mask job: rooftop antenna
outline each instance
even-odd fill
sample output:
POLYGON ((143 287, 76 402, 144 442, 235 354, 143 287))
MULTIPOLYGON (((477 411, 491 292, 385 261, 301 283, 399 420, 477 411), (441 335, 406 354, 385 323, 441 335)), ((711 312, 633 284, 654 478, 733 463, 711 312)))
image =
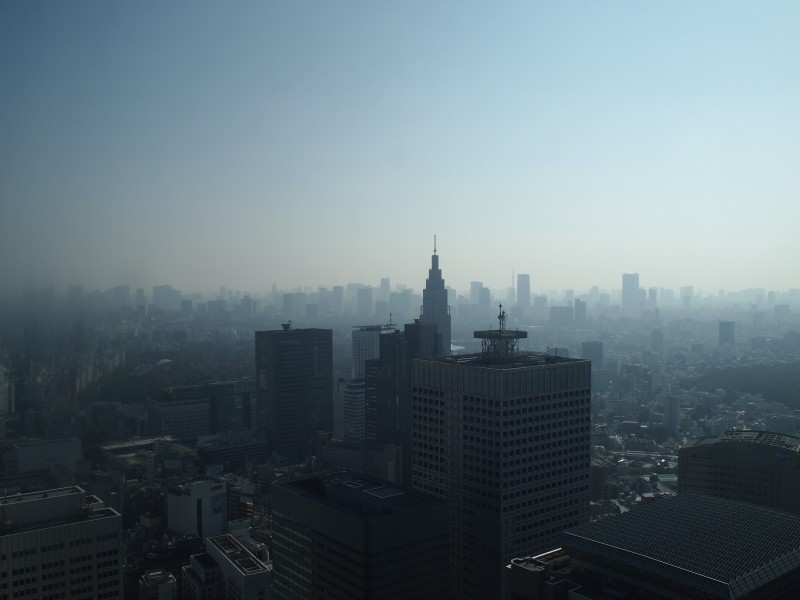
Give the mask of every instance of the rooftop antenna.
POLYGON ((499 312, 498 316, 499 326, 499 331, 505 331, 506 327, 506 315, 502 308, 502 302, 499 305, 499 312))
POLYGON ((393 325, 392 321, 393 315, 393 314, 394 313, 390 312, 388 325, 391 326, 393 325))
POLYGON ((436 240, 436 233, 434 236, 434 255, 438 254, 437 253, 436 240))

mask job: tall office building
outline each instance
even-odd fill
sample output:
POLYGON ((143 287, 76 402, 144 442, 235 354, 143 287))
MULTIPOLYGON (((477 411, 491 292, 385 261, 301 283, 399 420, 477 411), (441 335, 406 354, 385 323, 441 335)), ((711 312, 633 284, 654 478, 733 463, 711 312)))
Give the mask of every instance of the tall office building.
POLYGON ((587 521, 589 498, 591 373, 589 361, 542 354, 518 352, 517 344, 527 333, 505 330, 505 316, 501 308, 499 329, 474 332, 482 341, 482 353, 448 358, 434 358, 414 361, 412 368, 412 414, 413 420, 412 487, 450 501, 451 579, 451 598, 503 598, 503 568, 513 557, 554 545, 558 532, 587 521))
POLYGON ((516 305, 523 307, 530 307, 531 303, 530 280, 530 274, 518 274, 517 277, 516 305))
POLYGON ((379 357, 380 341, 382 335, 395 333, 398 329, 392 325, 371 325, 369 326, 354 326, 352 333, 352 379, 363 379, 365 375, 365 360, 379 357))
POLYGON ((0 497, 0 598, 81 599, 122 598, 122 516, 112 508, 105 507, 102 501, 76 486, 48 490, 0 497))
POLYGON ((260 417, 264 420, 267 437, 272 444, 272 449, 289 461, 303 461, 307 455, 311 441, 319 430, 331 431, 332 425, 333 378, 332 357, 332 331, 325 329, 295 329, 288 326, 281 330, 256 332, 256 394, 260 417))
POLYGON ((388 304, 391 291, 390 278, 386 277, 380 279, 380 291, 379 300, 387 303, 388 304))
POLYGON ((351 379, 344 382, 343 397, 344 439, 350 441, 363 440, 365 437, 365 418, 366 410, 365 406, 366 402, 365 397, 365 379, 351 379))
POLYGON ((800 439, 778 433, 759 431, 728 431, 716 437, 697 438, 686 443, 678 452, 678 492, 697 492, 764 505, 789 512, 800 513, 800 439))
POLYGON ((367 286, 357 289, 356 295, 357 299, 356 310, 356 315, 358 318, 371 319, 374 313, 373 296, 373 292, 371 287, 367 286))
POLYGON ((431 265, 423 294, 422 314, 420 321, 424 324, 434 323, 438 327, 436 356, 449 356, 451 352, 451 318, 447 292, 439 264, 439 259, 436 249, 436 243, 434 239, 434 250, 431 260, 431 265))
POLYGON ((575 299, 574 304, 574 321, 577 326, 585 326, 587 321, 587 303, 580 299, 575 299))
POLYGON ((630 274, 624 273, 622 277, 622 309, 624 314, 631 316, 638 316, 641 312, 642 306, 640 301, 641 297, 639 289, 639 273, 630 274))
POLYGON ((404 485, 411 485, 411 437, 412 431, 411 408, 411 364, 414 359, 436 356, 436 338, 437 328, 435 324, 424 324, 418 321, 404 326, 404 331, 380 336, 380 349, 378 358, 366 361, 365 418, 365 434, 367 442, 383 446, 387 444, 401 446, 403 480, 404 485))
POLYGON ((357 326, 352 329, 352 379, 345 384, 344 393, 344 431, 345 439, 352 440, 360 440, 365 438, 365 362, 378 357, 380 353, 380 341, 383 336, 397 333, 397 328, 391 325, 373 325, 371 326, 357 326))
POLYGON ((448 521, 447 502, 355 472, 345 471, 277 483, 272 489, 274 597, 281 600, 311 600, 315 599, 370 600, 405 598, 438 600, 448 596, 448 521))

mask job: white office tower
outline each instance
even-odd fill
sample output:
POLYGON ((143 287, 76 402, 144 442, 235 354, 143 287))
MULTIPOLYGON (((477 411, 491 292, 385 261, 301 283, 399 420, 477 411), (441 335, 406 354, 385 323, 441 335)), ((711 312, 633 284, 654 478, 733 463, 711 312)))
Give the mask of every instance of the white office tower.
POLYGON ((122 598, 122 518, 119 512, 105 506, 97 497, 89 495, 78 485, 56 489, 0 497, 0 598, 37 598, 45 600, 65 599, 78 600, 122 598))
POLYGON ((223 479, 201 476, 188 482, 170 487, 167 494, 167 527, 172 532, 185 535, 196 535, 202 539, 224 533, 227 529, 227 482, 223 479))

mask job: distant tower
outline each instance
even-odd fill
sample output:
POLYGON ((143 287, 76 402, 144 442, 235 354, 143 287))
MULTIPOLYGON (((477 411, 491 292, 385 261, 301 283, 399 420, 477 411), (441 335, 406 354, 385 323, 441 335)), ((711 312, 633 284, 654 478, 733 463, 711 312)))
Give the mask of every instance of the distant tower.
POLYGON ((581 358, 590 360, 592 368, 603 370, 604 350, 603 342, 597 341, 587 341, 582 343, 581 350, 581 358))
POLYGON ((448 297, 444 279, 441 274, 436 247, 436 239, 434 235, 434 249, 431 266, 423 294, 423 300, 421 320, 423 324, 431 323, 436 324, 438 329, 437 338, 437 356, 449 356, 451 347, 451 317, 448 302, 448 297))
POLYGON ((530 274, 517 274, 517 306, 530 307, 531 303, 530 286, 530 274))
POLYGON ((622 309, 624 314, 631 316, 640 316, 641 308, 639 286, 639 273, 630 274, 625 272, 622 277, 622 309))

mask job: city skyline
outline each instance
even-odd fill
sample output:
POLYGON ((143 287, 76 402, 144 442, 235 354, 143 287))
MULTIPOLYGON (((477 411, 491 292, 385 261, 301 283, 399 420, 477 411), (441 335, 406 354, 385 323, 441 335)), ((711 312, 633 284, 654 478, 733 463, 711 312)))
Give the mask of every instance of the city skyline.
POLYGON ((458 290, 477 278, 493 289, 510 287, 513 273, 530 273, 532 290, 618 286, 620 273, 641 273, 643 281, 674 289, 690 284, 701 290, 798 287, 792 256, 800 255, 800 242, 793 229, 797 217, 800 81, 792 75, 800 53, 800 6, 794 3, 615 4, 505 3, 499 6, 446 1, 434 4, 296 3, 243 4, 233 8, 207 3, 117 4, 9 2, 0 7, 0 68, 5 84, 0 100, 0 265, 6 289, 78 283, 91 290, 128 282, 135 288, 170 283, 180 289, 293 287, 355 280, 374 285, 385 275, 421 290, 433 235, 437 233, 445 278, 458 290))

